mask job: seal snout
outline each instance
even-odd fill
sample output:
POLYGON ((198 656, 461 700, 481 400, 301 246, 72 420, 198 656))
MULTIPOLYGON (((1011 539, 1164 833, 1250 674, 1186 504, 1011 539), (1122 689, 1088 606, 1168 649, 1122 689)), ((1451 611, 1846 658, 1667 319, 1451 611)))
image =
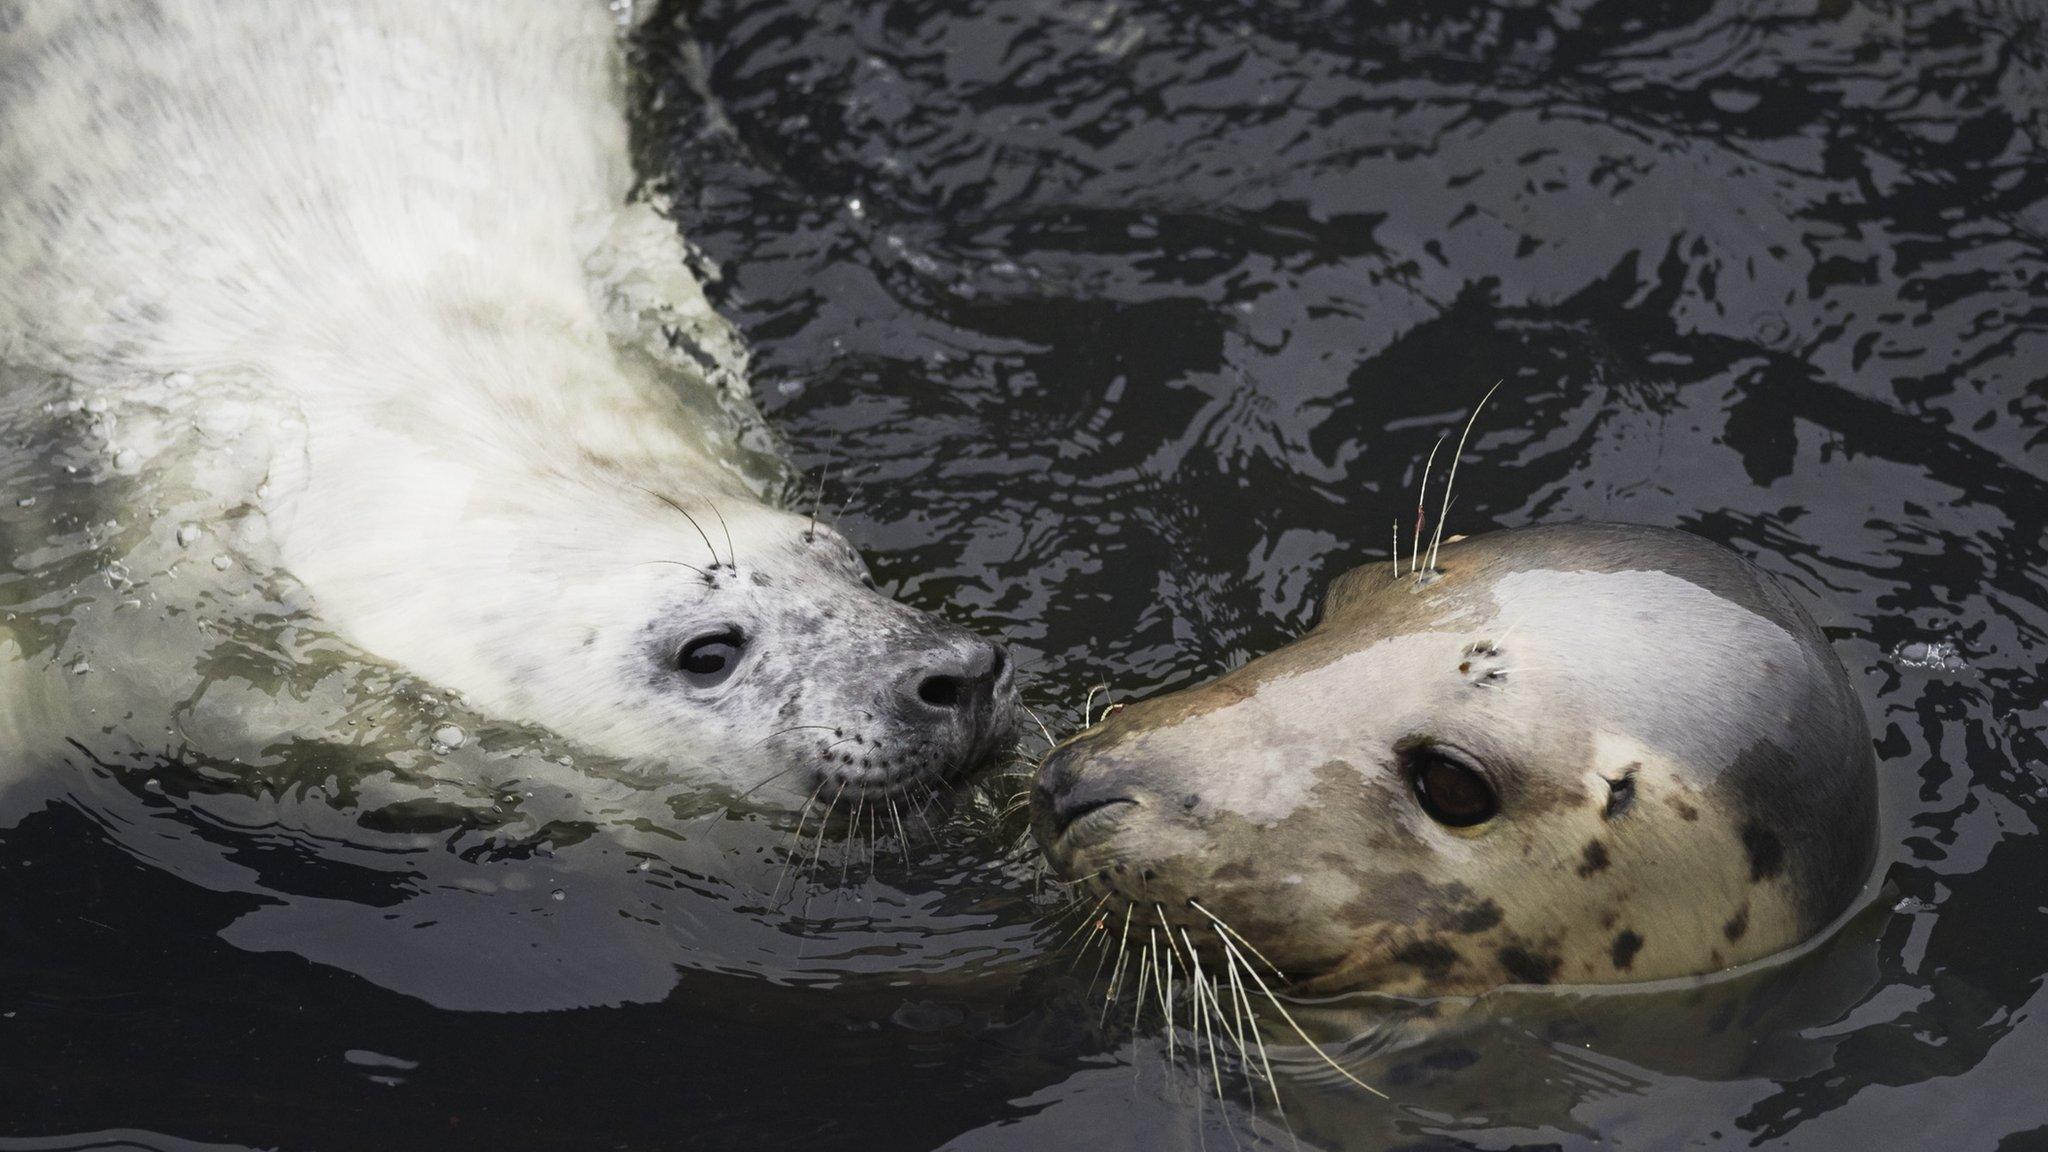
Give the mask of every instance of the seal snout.
POLYGON ((949 651, 913 670, 903 677, 900 689, 910 707, 923 709, 941 715, 990 713, 999 692, 1008 688, 1012 681, 1011 662, 1004 646, 990 642, 978 641, 965 652, 949 651))
POLYGON ((1018 706, 1013 663, 1005 646, 976 637, 964 637, 925 654, 897 677, 892 691, 898 714, 929 734, 946 753, 945 761, 956 770, 967 769, 988 759, 1016 734, 1018 706))
POLYGON ((1125 785, 1100 775, 1083 775, 1075 764, 1077 744, 1069 743, 1048 755, 1042 765, 1032 794, 1033 830, 1042 850, 1051 855, 1051 849, 1088 816, 1106 810, 1142 804, 1140 799, 1125 785))

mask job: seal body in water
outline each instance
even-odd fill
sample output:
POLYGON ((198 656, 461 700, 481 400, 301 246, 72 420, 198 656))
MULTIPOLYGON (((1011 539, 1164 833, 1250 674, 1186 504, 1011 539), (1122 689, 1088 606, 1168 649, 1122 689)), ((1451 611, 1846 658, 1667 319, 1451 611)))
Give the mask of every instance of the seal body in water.
MULTIPOLYGON (((0 421, 8 438, 6 544, 15 583, 0 636, 0 731, 14 756, 40 756, 125 726, 159 749, 190 737, 206 685, 265 676, 219 641, 258 620, 295 622, 452 692, 481 715, 537 724, 605 756, 649 759, 713 785, 798 795, 823 786, 883 792, 965 771, 1014 731, 1014 690, 1002 648, 882 597, 844 539, 774 501, 783 467, 745 397, 737 341, 706 304, 672 228, 631 194, 620 30, 601 3, 369 0, 329 6, 195 2, 133 5, 0 3, 0 421), (172 638, 204 631, 217 642, 193 650, 172 638)), ((277 747, 293 722, 268 716, 252 746, 277 747)))
POLYGON ((1647 981, 1706 973, 1779 952, 1813 935, 1849 909, 1873 872, 1876 849, 1875 759, 1860 705, 1819 629, 1773 578, 1727 550, 1678 531, 1585 523, 1507 530, 1443 545, 1434 568, 1397 577, 1389 568, 1358 568, 1335 582, 1313 631, 1211 683, 1128 706, 1047 757, 1034 798, 1034 834, 1057 871, 1220 948, 1221 924, 1306 991, 1371 990, 1415 995, 1474 994, 1500 985, 1647 981))

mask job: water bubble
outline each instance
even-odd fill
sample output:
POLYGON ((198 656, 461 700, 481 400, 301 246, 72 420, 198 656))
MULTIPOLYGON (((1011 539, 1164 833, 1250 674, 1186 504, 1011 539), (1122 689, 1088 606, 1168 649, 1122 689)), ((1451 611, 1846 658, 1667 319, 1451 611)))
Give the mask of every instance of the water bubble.
POLYGON ((202 537, 203 531, 197 524, 185 523, 178 528, 176 534, 176 542, 180 548, 188 547, 202 537))
POLYGON ((113 459, 116 469, 123 471, 130 471, 140 466, 141 454, 135 449, 129 448, 118 451, 113 459))
POLYGON ((444 750, 453 750, 462 746, 466 739, 466 733, 458 726, 450 724, 437 727, 432 734, 433 742, 444 750))
POLYGON ((224 571, 231 567, 233 563, 232 558, 225 554, 215 555, 212 561, 213 567, 218 570, 224 571))
POLYGON ((25 508, 33 506, 36 502, 36 497, 32 496, 26 496, 19 498, 16 502, 17 506, 25 508))
POLYGON ((162 378, 162 382, 165 386, 176 389, 180 389, 188 387, 194 383, 194 376, 189 372, 179 370, 165 374, 162 378))
POLYGON ((1899 644, 1893 651, 1893 658, 1901 666, 1940 672, 1958 672, 1968 670, 1969 664, 1960 654, 1956 645, 1945 641, 1914 641, 1899 644))
POLYGON ((88 674, 94 670, 86 658, 82 656, 75 660, 69 669, 73 674, 80 675, 88 674))
POLYGON ((95 396, 88 399, 83 403, 82 407, 85 412, 96 415, 107 411, 108 403, 104 397, 95 396))
POLYGON ((557 889, 552 891, 550 895, 552 899, 559 902, 566 899, 566 891, 561 889, 557 889))

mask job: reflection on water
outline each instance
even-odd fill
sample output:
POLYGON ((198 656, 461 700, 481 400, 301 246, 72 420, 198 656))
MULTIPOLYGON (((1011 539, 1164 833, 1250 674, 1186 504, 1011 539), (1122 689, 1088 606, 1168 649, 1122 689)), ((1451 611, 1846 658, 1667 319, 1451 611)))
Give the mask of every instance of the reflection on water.
MULTIPOLYGON (((666 175, 682 227, 723 272, 713 296, 752 342, 756 394, 894 591, 1017 644, 1040 701, 1070 715, 1091 683, 1138 695, 1209 676, 1296 633, 1336 572, 1386 555, 1388 531, 1440 431, 1501 379, 1460 476, 1454 531, 1594 516, 1684 527, 1730 545, 1804 591, 1866 702, 1881 757, 1892 892, 1825 949, 1697 995, 1496 997, 1466 1027, 1369 1060, 1384 1105, 1293 1061, 1287 1123, 1310 1144, 1608 1146, 1991 1147, 2045 1127, 2043 971, 2048 630, 2048 27, 2026 3, 1355 3, 711 0, 649 26, 642 167, 666 175)), ((696 805, 630 774, 561 764, 544 734, 499 729, 320 636, 276 635, 218 646, 221 707, 323 689, 323 667, 365 678, 324 705, 380 734, 362 747, 257 747, 243 767, 164 762, 157 732, 134 732, 133 755, 74 760, 66 786, 16 782, 0 801, 2 1135, 141 1129, 185 1139, 297 1147, 1184 1147, 1289 1146, 1274 1110, 1219 1109, 1207 1081, 1111 1025, 1033 923, 1033 874, 999 838, 968 832, 838 879, 830 841, 806 912, 780 875, 792 828, 696 805)), ((105 581, 111 527, 57 490, 16 490, 68 461, 8 451, 6 628, 86 627, 68 589, 105 581)), ((1374 1048, 1374 1024, 1340 1004, 1314 1023, 1332 1043, 1374 1048)), ((8 404, 39 390, 55 383, 9 378, 8 404)), ((290 589, 249 587, 286 613, 290 589)))

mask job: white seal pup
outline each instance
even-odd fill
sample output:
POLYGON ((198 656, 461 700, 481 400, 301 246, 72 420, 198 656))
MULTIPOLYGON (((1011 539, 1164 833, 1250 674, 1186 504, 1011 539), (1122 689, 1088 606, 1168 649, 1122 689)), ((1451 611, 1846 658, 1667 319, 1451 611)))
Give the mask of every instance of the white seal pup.
POLYGON ((1514 984, 1616 984, 1707 974, 1789 949, 1838 919, 1867 887, 1878 851, 1874 753, 1862 710, 1823 634, 1776 580, 1730 551, 1678 531, 1585 523, 1515 529, 1444 544, 1433 566, 1403 577, 1374 565, 1336 580, 1317 626, 1300 639, 1207 684, 1128 706, 1048 756, 1034 795, 1034 833, 1055 868, 1118 907, 1186 929, 1187 941, 1270 964, 1300 991, 1464 996, 1514 984))
MULTIPOLYGON (((229 673, 260 680, 237 628, 329 637, 457 695, 478 714, 542 726, 582 748, 757 796, 801 796, 825 786, 881 794, 963 773, 1012 737, 1012 673, 1003 648, 882 597, 843 538, 773 501, 782 474, 743 392, 736 339, 706 304, 672 228, 645 204, 632 204, 620 29, 601 3, 374 0, 315 6, 170 1, 146 4, 0 3, 0 429, 7 437, 5 543, 13 585, 0 626, 0 736, 21 759, 132 727, 138 746, 181 744, 203 723, 191 703, 229 673)), ((242 745, 276 748, 294 722, 242 715, 242 745)), ((247 694, 250 709, 292 704, 274 685, 247 694)))

